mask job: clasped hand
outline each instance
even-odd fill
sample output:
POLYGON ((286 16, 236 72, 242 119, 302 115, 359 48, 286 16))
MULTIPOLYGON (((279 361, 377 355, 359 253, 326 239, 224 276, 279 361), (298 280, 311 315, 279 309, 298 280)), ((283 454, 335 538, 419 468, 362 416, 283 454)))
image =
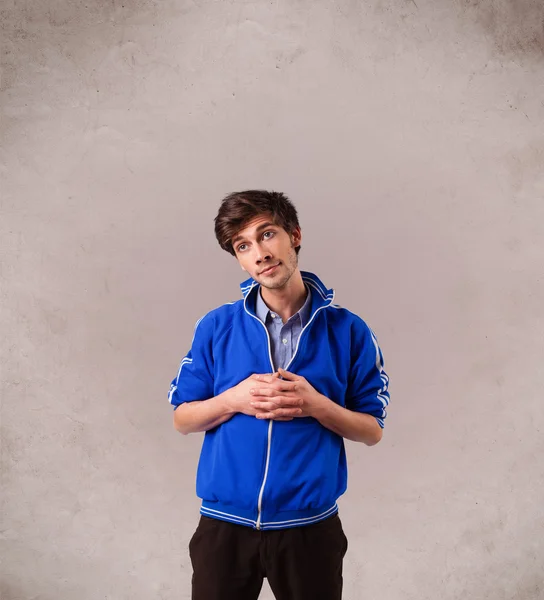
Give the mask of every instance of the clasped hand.
POLYGON ((283 421, 288 421, 296 417, 305 417, 312 416, 315 409, 325 399, 305 378, 279 368, 275 374, 254 375, 255 380, 265 385, 256 385, 250 389, 250 393, 253 398, 250 402, 251 406, 256 410, 255 417, 259 419, 267 419, 283 421))

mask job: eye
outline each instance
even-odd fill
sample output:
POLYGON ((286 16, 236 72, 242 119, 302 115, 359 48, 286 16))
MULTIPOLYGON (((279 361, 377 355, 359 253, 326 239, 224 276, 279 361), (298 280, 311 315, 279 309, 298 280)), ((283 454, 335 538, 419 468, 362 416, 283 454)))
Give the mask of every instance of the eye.
MULTIPOLYGON (((265 236, 269 236, 265 239, 269 239, 274 236, 275 236, 276 231, 267 231, 263 233, 263 238, 265 238, 265 236)), ((236 250, 239 252, 243 252, 246 245, 247 244, 243 243, 238 246, 236 250)))

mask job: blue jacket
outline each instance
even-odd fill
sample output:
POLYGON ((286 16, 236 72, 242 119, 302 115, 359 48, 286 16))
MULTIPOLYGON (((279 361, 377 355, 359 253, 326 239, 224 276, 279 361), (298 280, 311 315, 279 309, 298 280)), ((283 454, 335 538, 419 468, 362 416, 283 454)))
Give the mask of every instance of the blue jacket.
MULTIPOLYGON (((288 421, 261 420, 237 412, 231 419, 206 432, 198 465, 196 491, 202 502, 200 514, 260 529, 279 529, 314 523, 337 512, 337 500, 347 489, 347 464, 343 437, 324 427, 313 417, 301 417, 288 421)), ((388 378, 383 368, 383 357, 374 334, 361 318, 333 302, 334 290, 326 288, 316 275, 302 270, 303 281, 312 288, 311 317, 300 335, 295 352, 286 370, 305 377, 316 390, 334 402, 348 409, 373 415, 383 428, 389 401, 388 378)), ((168 397, 175 408, 184 402, 209 399, 236 385, 254 373, 269 373, 273 371, 269 335, 265 325, 254 313, 259 284, 250 278, 241 284, 243 299, 223 305, 209 312, 197 322, 190 351, 182 360, 177 376, 172 382, 168 397)))

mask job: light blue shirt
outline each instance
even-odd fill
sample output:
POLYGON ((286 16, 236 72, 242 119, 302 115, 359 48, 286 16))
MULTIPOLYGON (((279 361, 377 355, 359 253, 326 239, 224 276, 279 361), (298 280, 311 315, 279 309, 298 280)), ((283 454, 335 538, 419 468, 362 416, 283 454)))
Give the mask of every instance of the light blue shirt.
POLYGON ((265 325, 270 335, 272 356, 275 370, 281 367, 285 369, 292 357, 295 351, 298 339, 302 330, 309 320, 311 309, 311 292, 309 286, 305 285, 307 292, 307 296, 304 304, 299 311, 295 314, 284 324, 280 315, 271 311, 262 298, 260 288, 257 295, 256 308, 256 314, 265 325))

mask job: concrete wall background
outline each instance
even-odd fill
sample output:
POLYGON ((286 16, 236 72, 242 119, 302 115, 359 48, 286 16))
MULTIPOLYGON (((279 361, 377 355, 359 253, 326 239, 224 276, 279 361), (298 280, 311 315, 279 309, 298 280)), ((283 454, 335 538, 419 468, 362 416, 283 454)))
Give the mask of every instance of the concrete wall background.
POLYGON ((191 569, 186 546, 199 518, 194 476, 202 437, 174 433, 166 393, 191 339, 194 322, 207 310, 238 297, 242 270, 214 241, 213 221, 221 196, 235 189, 262 187, 286 191, 298 206, 304 236, 300 267, 317 272, 337 292, 336 301, 362 315, 378 334, 392 383, 392 400, 384 440, 374 448, 348 443, 350 486, 339 507, 350 544, 345 565, 346 599, 538 600, 544 597, 543 421, 544 257, 544 8, 530 0, 273 2, 151 1, 52 1, 45 3, 5 0, 2 6, 1 147, 1 418, 2 500, 0 592, 1 600, 189 599, 191 569))

